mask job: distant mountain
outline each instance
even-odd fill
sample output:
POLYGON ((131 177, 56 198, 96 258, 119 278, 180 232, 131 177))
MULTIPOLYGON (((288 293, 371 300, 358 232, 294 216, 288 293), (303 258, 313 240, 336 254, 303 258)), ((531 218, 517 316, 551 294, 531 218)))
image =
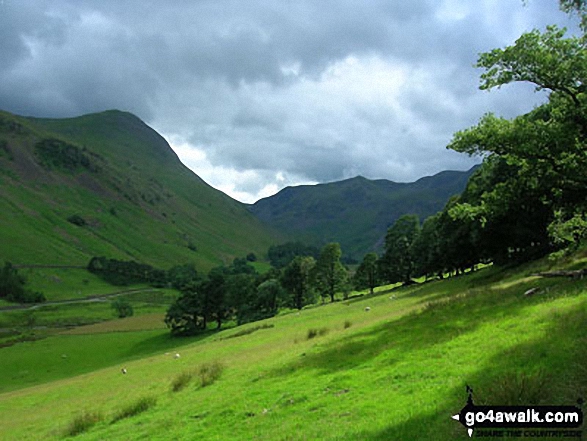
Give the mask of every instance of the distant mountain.
POLYGON ((403 214, 417 214, 421 220, 441 210, 450 197, 463 191, 474 168, 466 172, 445 171, 430 177, 424 177, 413 183, 397 183, 386 180, 370 180, 360 176, 342 181, 324 184, 287 187, 275 195, 258 201, 248 207, 258 218, 295 239, 318 245, 334 241, 340 243, 345 255, 360 259, 367 252, 381 249, 387 229, 403 214))
POLYGON ((280 239, 250 213, 245 206, 211 187, 181 163, 164 138, 134 115, 117 110, 67 119, 49 119, 25 118, 0 111, 0 245, 0 261, 7 260, 17 264, 85 265, 93 255, 124 259, 131 259, 165 268, 174 264, 192 262, 202 270, 253 252, 261 255, 280 239))

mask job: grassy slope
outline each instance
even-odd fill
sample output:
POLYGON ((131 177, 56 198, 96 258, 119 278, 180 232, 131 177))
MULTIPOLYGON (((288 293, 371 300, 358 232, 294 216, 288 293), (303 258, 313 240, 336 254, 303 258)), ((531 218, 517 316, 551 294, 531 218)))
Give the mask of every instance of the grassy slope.
POLYGON ((471 172, 460 172, 446 171, 431 177, 423 178, 413 183, 396 183, 385 180, 370 180, 360 177, 338 182, 308 186, 289 187, 275 195, 261 200, 249 207, 258 217, 281 231, 287 231, 293 236, 312 243, 340 242, 345 253, 359 259, 366 253, 381 246, 388 227, 403 214, 418 214, 422 220, 442 209, 449 198, 463 191, 471 172))
MULTIPOLYGON (((226 338, 259 323, 190 340, 179 340, 181 359, 162 354, 129 362, 127 347, 137 354, 169 350, 167 345, 160 346, 164 331, 114 332, 86 336, 64 335, 36 343, 44 355, 30 360, 40 372, 64 361, 56 356, 66 347, 72 361, 96 348, 107 354, 115 365, 87 374, 0 395, 0 424, 2 439, 58 439, 74 416, 84 410, 101 413, 104 420, 76 439, 236 439, 382 439, 468 439, 463 427, 449 418, 465 404, 465 383, 474 386, 476 404, 573 404, 578 396, 587 396, 587 349, 584 330, 587 323, 587 281, 540 279, 529 275, 541 268, 537 265, 508 271, 489 268, 469 276, 394 291, 397 301, 385 293, 284 315, 266 321, 275 327, 234 338, 226 338), (202 389, 195 380, 182 391, 172 394, 170 384, 178 375, 211 360, 226 366, 220 380, 202 389), (111 419, 121 408, 143 396, 155 397, 158 403, 143 414, 111 424, 111 419), (327 329, 326 335, 307 340, 307 335, 310 328, 327 329), (529 298, 522 295, 529 287, 541 286, 543 292, 529 298), (119 370, 124 363, 129 373, 123 376, 119 370)), ((8 372, 5 363, 0 384, 11 381, 20 386, 17 371, 8 372)), ((14 347, 0 350, 3 361, 12 359, 18 351, 31 353, 14 347)))
POLYGON ((279 239, 251 215, 244 206, 206 184, 182 164, 163 138, 133 115, 116 111, 111 111, 76 118, 56 120, 23 118, 0 112, 0 141, 6 144, 10 153, 0 155, 0 216, 0 259, 19 264, 51 264, 84 265, 95 255, 138 260, 165 268, 177 263, 193 262, 202 270, 253 252, 260 256, 279 239), (34 152, 35 143, 44 138, 59 138, 86 151, 93 163, 99 167, 99 171, 51 169, 43 168, 34 152), (71 224, 65 219, 73 214, 81 215, 88 223, 84 228, 71 224), (190 250, 188 245, 195 245, 197 251, 190 250))

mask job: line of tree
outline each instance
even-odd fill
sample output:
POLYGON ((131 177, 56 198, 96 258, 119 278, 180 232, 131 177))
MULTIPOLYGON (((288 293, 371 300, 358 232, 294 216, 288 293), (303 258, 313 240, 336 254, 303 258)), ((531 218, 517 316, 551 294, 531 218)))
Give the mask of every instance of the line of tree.
POLYGON ((296 240, 295 242, 287 242, 283 244, 271 246, 268 250, 267 256, 272 267, 279 269, 285 268, 289 264, 298 256, 302 256, 313 257, 314 259, 318 259, 320 253, 320 249, 314 246, 305 244, 296 240))
POLYGON ((476 126, 456 133, 448 146, 452 150, 482 157, 484 161, 470 179, 463 194, 453 197, 442 211, 420 223, 414 215, 402 216, 387 232, 383 256, 367 254, 357 271, 354 282, 359 286, 372 288, 381 282, 408 283, 417 276, 442 276, 447 273, 458 273, 480 262, 518 263, 550 254, 561 254, 578 248, 587 239, 587 35, 587 2, 580 0, 560 0, 561 9, 580 18, 581 35, 566 36, 567 30, 549 25, 543 32, 536 30, 525 33, 511 46, 481 54, 476 66, 485 70, 481 77, 480 89, 489 90, 517 82, 530 82, 537 91, 548 91, 548 101, 527 113, 509 120, 487 113, 476 126))
POLYGON ((235 259, 231 265, 214 268, 204 277, 196 276, 187 280, 179 288, 181 294, 175 303, 168 310, 165 321, 173 335, 190 335, 207 329, 210 323, 216 323, 217 330, 227 321, 235 320, 238 325, 274 316, 282 307, 301 309, 308 305, 315 303, 321 298, 323 302, 328 298, 334 303, 337 292, 343 291, 348 282, 348 272, 341 262, 342 252, 338 243, 332 243, 325 246, 316 257, 304 255, 309 248, 295 246, 288 249, 297 249, 302 255, 294 255, 285 267, 274 268, 263 274, 259 274, 247 259, 235 259))
POLYGON ((179 289, 188 281, 198 277, 198 272, 193 264, 176 265, 168 270, 159 269, 147 264, 131 261, 120 260, 103 257, 93 257, 88 264, 87 269, 109 283, 118 286, 126 286, 132 284, 145 283, 157 288, 168 287, 179 289))
POLYGON ((525 114, 509 120, 487 113, 477 125, 455 134, 448 148, 460 152, 483 157, 483 165, 469 184, 464 195, 449 208, 448 213, 454 220, 469 226, 474 232, 473 240, 481 257, 499 262, 528 260, 557 250, 574 249, 587 237, 587 36, 587 6, 582 0, 561 0, 560 5, 563 10, 578 15, 581 21, 581 34, 568 36, 566 29, 550 25, 543 31, 535 30, 525 33, 511 46, 481 54, 476 67, 483 68, 480 89, 489 90, 519 82, 532 83, 537 91, 546 91, 548 101, 525 114))

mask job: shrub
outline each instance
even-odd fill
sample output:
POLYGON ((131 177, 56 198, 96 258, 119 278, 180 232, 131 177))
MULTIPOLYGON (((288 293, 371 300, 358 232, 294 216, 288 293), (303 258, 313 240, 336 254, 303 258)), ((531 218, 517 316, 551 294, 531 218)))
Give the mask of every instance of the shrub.
POLYGON ((541 370, 532 374, 523 372, 519 373, 510 373, 503 376, 494 381, 492 385, 483 395, 488 402, 495 403, 500 403, 500 405, 538 405, 549 400, 550 385, 553 383, 541 370))
POLYGON ((67 428, 65 432, 65 436, 75 436, 82 433, 87 431, 96 424, 103 420, 103 416, 99 413, 91 412, 83 412, 82 414, 76 415, 67 428))
POLYGON ((69 222, 75 225, 82 227, 88 224, 87 223, 80 215, 79 215, 75 214, 73 215, 68 217, 67 220, 69 222))
POLYGON ((171 384, 171 390, 174 392, 178 392, 185 388, 190 382, 192 380, 193 374, 192 372, 182 372, 174 378, 171 384))
POLYGON ((200 379, 200 383, 201 387, 205 387, 213 384, 217 380, 219 379, 224 369, 224 367, 221 363, 217 362, 204 363, 199 369, 197 373, 200 379))
POLYGON ((322 336, 326 335, 329 331, 329 329, 324 327, 319 329, 313 328, 308 329, 307 338, 308 340, 312 339, 318 336, 322 336))
POLYGON ((13 294, 6 297, 7 300, 9 301, 21 303, 41 303, 46 301, 46 297, 43 293, 26 289, 17 294, 13 294))
POLYGON ((111 423, 113 424, 118 421, 127 418, 134 416, 146 411, 151 408, 154 407, 157 401, 156 397, 152 396, 147 396, 141 398, 134 402, 121 409, 113 418, 111 423))
POLYGON ((35 148, 35 152, 41 165, 47 169, 52 169, 54 168, 71 172, 84 169, 94 172, 98 172, 98 167, 94 164, 84 149, 57 139, 44 139, 36 143, 35 148))
POLYGON ((345 320, 344 325, 344 329, 348 329, 349 328, 352 326, 352 322, 348 320, 345 320))
POLYGON ((112 310, 113 308, 119 319, 120 318, 129 317, 133 315, 134 311, 132 305, 128 301, 118 297, 111 304, 112 310))

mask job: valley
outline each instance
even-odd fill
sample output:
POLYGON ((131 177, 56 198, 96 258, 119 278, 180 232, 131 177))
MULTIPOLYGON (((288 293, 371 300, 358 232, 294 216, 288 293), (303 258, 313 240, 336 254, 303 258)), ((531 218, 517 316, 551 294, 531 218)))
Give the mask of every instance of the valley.
MULTIPOLYGON (((465 384, 474 386, 476 402, 497 403, 572 404, 587 392, 584 325, 587 321, 587 302, 585 280, 541 279, 532 275, 551 266, 546 262, 538 262, 512 270, 489 267, 471 274, 409 287, 380 287, 372 297, 364 292, 350 300, 283 313, 266 321, 174 340, 161 325, 161 315, 151 314, 72 329, 38 341, 2 348, 1 384, 10 388, 0 393, 0 427, 4 427, 3 439, 62 439, 78 416, 89 423, 74 439, 228 439, 469 439, 463 427, 450 418, 466 402, 465 384), (209 386, 200 384, 198 369, 209 363, 221 365, 221 373, 209 386), (120 411, 142 400, 152 403, 143 410, 119 420, 120 411), (175 393, 172 386, 186 372, 194 378, 175 393), (539 294, 529 297, 523 295, 530 288, 539 288, 539 294), (34 405, 35 413, 24 411, 34 405)), ((563 266, 569 267, 585 260, 582 254, 563 266)))

